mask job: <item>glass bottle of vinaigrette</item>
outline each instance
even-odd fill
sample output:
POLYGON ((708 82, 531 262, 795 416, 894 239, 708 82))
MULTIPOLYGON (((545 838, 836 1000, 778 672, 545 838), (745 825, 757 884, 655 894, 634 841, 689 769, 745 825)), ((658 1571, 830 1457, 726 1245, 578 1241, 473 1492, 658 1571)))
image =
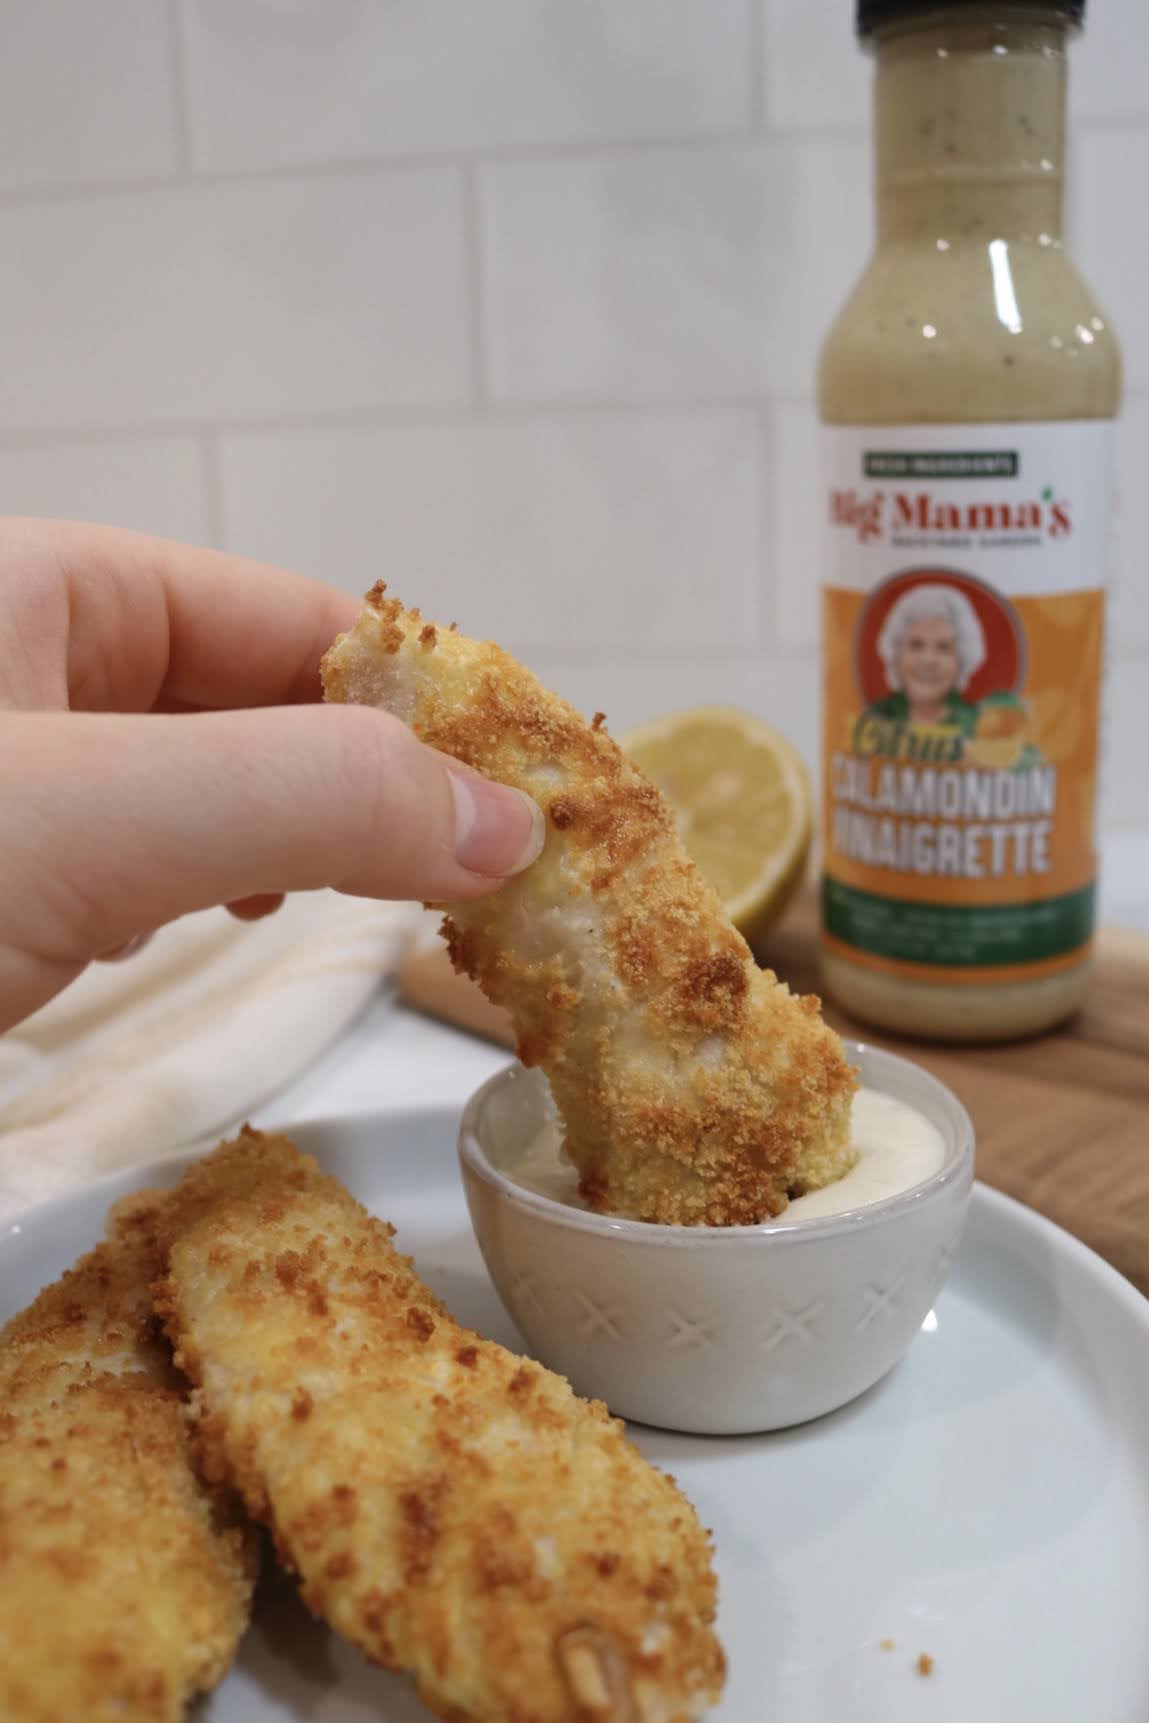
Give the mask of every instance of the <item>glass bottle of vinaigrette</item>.
POLYGON ((1120 403, 1120 359, 1114 336, 1061 245, 1067 36, 1081 21, 1084 0, 1000 3, 859 0, 859 33, 876 48, 876 252, 824 342, 818 376, 824 491, 825 834, 823 950, 825 990, 859 1017, 887 1028, 955 1040, 1005 1038, 1040 1031, 1072 1013, 1088 982, 1095 876, 1095 800, 1111 487, 1111 425, 1120 403))

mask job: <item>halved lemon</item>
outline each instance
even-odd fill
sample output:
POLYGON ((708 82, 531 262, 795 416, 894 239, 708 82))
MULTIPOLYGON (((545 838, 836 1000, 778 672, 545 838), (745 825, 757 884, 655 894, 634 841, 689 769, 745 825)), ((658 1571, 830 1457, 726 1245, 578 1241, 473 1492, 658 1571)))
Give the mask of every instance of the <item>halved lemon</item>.
POLYGON ((704 707, 679 711, 637 727, 619 738, 624 752, 659 787, 675 811, 679 830, 687 851, 720 894, 728 914, 751 943, 778 918, 803 876, 811 842, 811 795, 805 764, 795 748, 778 732, 751 715, 734 708, 704 707))

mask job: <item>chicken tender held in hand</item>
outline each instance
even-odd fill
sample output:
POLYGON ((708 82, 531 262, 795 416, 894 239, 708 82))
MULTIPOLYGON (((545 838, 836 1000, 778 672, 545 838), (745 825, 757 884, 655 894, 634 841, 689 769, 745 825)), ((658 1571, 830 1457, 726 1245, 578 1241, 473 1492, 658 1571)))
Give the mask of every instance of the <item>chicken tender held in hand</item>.
POLYGON ((327 652, 322 671, 327 698, 381 706, 411 725, 422 740, 488 776, 532 794, 547 816, 548 836, 541 858, 491 897, 450 905, 444 926, 453 962, 513 1017, 520 1059, 545 1070, 563 1124, 565 1152, 578 1170, 582 1195, 592 1207, 653 1222, 728 1225, 760 1222, 782 1211, 790 1196, 830 1183, 853 1164, 849 1119, 855 1079, 841 1043, 820 1018, 817 999, 797 997, 756 964, 713 889, 686 854, 665 801, 595 721, 590 725, 500 648, 438 628, 385 595, 378 586, 356 626, 327 652))
POLYGON ((135 1198, 113 1225, 112 1234, 0 1332, 0 1718, 5 1723, 179 1723, 192 1696, 215 1686, 228 1669, 246 1624, 254 1574, 254 1541, 236 1523, 223 1492, 203 1487, 190 1466, 184 1397, 152 1315, 150 1285, 162 1265, 154 1235, 155 1205, 135 1198))
POLYGON ((707 1537, 674 1482, 646 1463, 600 1404, 579 1401, 563 1379, 458 1326, 391 1244, 391 1231, 285 1139, 248 1132, 190 1169, 165 1211, 170 1272, 156 1294, 181 1366, 198 1385, 199 1441, 209 1475, 234 1482, 253 1514, 271 1526, 282 1558, 301 1575, 305 1602, 376 1662, 412 1673, 424 1702, 458 1723, 689 1723, 715 1699, 723 1679, 723 1655, 712 1631, 716 1590, 707 1537))

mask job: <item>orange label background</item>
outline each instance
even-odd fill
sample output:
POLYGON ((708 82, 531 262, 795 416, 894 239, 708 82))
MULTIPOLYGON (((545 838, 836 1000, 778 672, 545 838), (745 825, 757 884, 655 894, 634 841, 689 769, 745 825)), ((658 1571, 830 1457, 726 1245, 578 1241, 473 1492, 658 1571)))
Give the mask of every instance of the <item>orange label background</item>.
MULTIPOLYGON (((855 675, 854 650, 856 626, 868 593, 829 587, 824 589, 824 818, 827 872, 842 883, 883 896, 917 902, 980 905, 1020 903, 1056 897, 1089 885, 1095 874, 1094 834, 1104 622, 1104 592, 1095 590, 1012 600, 1028 641, 1027 676, 1021 693, 1030 715, 1030 739, 1040 750, 1043 762, 1057 767, 1058 788, 1051 848, 1052 870, 1045 874, 980 880, 920 875, 873 867, 840 856, 830 845, 833 815, 831 755, 850 751, 851 726, 865 704, 855 675)), ((876 774, 882 762, 875 758, 872 770, 876 774)))

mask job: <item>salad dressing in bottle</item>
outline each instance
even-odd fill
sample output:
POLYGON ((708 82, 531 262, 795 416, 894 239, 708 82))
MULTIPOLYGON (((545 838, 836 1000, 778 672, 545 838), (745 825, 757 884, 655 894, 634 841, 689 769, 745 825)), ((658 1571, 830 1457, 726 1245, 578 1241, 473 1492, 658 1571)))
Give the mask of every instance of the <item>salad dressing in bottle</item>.
POLYGON ((825 710, 823 952, 825 990, 857 1016, 888 1029, 954 1040, 1006 1039, 1049 1028, 1075 1010, 1087 985, 1093 924, 1096 778, 1111 491, 1111 433, 1121 394, 1116 339, 1062 246, 1067 35, 1082 20, 1082 1, 999 4, 860 0, 859 32, 876 52, 877 245, 872 259, 824 342, 817 381, 822 431, 825 710))

